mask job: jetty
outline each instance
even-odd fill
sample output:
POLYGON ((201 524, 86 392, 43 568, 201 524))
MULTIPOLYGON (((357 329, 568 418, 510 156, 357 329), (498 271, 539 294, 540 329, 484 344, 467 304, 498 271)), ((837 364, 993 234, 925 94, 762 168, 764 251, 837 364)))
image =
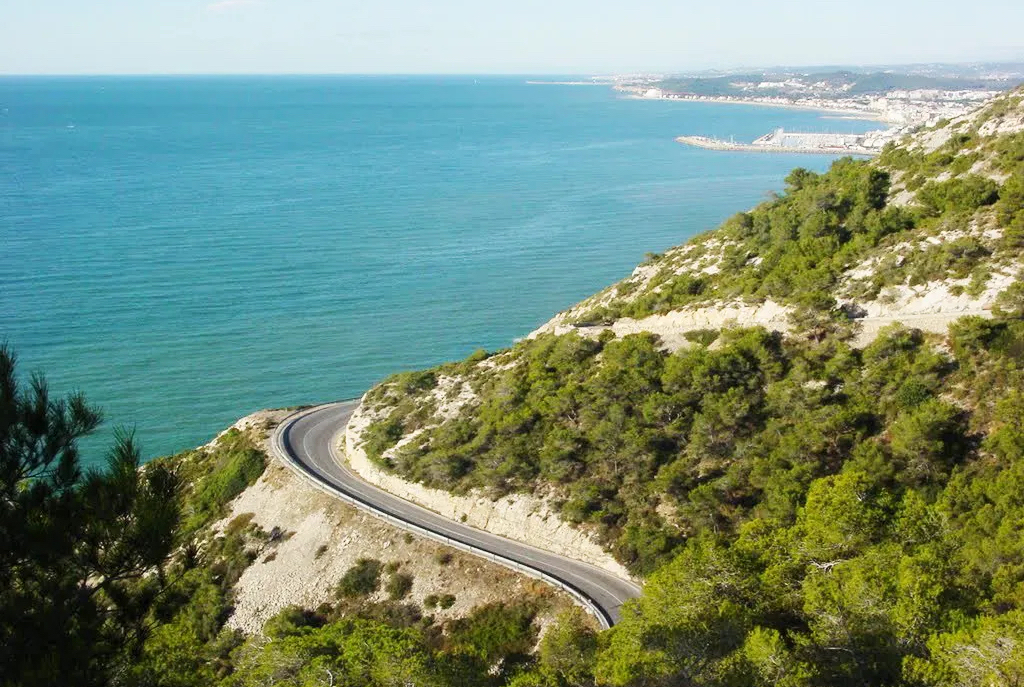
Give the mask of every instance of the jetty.
POLYGON ((683 144, 706 149, 726 151, 776 153, 839 154, 871 157, 879 154, 883 146, 890 139, 881 132, 871 132, 863 134, 809 133, 787 132, 781 127, 757 139, 751 143, 740 143, 704 136, 679 136, 674 140, 683 144))

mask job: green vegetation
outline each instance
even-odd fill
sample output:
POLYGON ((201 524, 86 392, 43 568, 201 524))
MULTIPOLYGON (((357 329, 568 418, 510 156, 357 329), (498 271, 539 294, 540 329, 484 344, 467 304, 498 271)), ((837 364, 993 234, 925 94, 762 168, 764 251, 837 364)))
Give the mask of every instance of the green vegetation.
MULTIPOLYGON (((254 687, 265 684, 388 687, 401 684, 445 687, 502 685, 535 661, 529 654, 537 637, 535 604, 514 603, 484 607, 439 625, 406 602, 414 580, 397 564, 361 558, 338 583, 339 601, 312 609, 289 606, 265 623, 264 636, 248 637, 227 627, 239 578, 257 560, 271 560, 290 533, 260 530, 252 513, 242 513, 217 530, 208 526, 227 512, 227 503, 261 474, 265 462, 252 433, 229 431, 211 447, 156 461, 140 469, 138 451, 130 435, 119 435, 106 470, 82 474, 75 441, 95 428, 101 418, 80 396, 52 400, 40 376, 23 389, 16 380, 13 354, 2 347, 0 357, 0 538, 0 685, 15 687, 62 684, 132 687, 254 687), (374 602, 365 598, 380 587, 384 571, 389 601, 374 602)), ((456 603, 453 594, 441 594, 424 605, 448 610, 456 603)))
POLYGON ((454 596, 449 594, 436 595, 432 594, 424 598, 424 607, 429 610, 432 610, 437 608, 448 609, 452 607, 456 600, 454 596))
POLYGON ((935 150, 928 153, 914 151, 907 147, 891 145, 887 146, 879 162, 886 168, 902 172, 905 179, 919 181, 915 185, 919 188, 929 178, 935 178, 946 172, 953 174, 963 174, 981 157, 975 152, 970 152, 970 147, 978 143, 979 139, 975 133, 959 133, 951 135, 949 139, 935 150))
POLYGON ((670 355, 659 348, 653 336, 639 335, 604 343, 575 336, 543 337, 516 346, 517 365, 489 377, 480 388, 481 403, 470 413, 429 430, 397 453, 392 468, 430 485, 464 490, 478 486, 499 492, 531 490, 537 484, 563 485, 562 513, 569 521, 593 523, 620 559, 639 573, 650 572, 671 558, 689 535, 707 528, 731 532, 750 517, 772 516, 792 520, 812 480, 839 470, 849 455, 865 446, 887 447, 890 431, 911 433, 906 414, 942 389, 958 384, 953 366, 913 332, 895 330, 861 353, 835 337, 819 342, 782 339, 759 329, 723 331, 713 348, 697 346, 670 355), (667 505, 674 516, 668 518, 659 504, 667 505))
POLYGON ((349 597, 347 598, 366 596, 375 592, 380 588, 380 581, 382 566, 380 560, 361 558, 344 574, 337 587, 337 594, 341 597, 349 597))
POLYGON ((522 661, 535 643, 537 633, 532 621, 536 611, 528 606, 497 603, 483 606, 474 610, 469 616, 455 620, 448 627, 447 645, 453 652, 476 657, 485 665, 492 665, 500 659, 522 661))
POLYGON ((412 589, 414 581, 413 576, 407 573, 393 572, 386 583, 385 589, 390 599, 395 601, 403 599, 408 596, 412 589))
POLYGON ((940 182, 928 182, 919 190, 917 197, 927 213, 937 216, 949 212, 971 212, 981 207, 994 204, 999 199, 999 187, 993 180, 975 175, 964 175, 940 182))
POLYGON ((194 532, 225 515, 227 505, 239 494, 258 479, 265 469, 266 461, 264 454, 257 449, 248 435, 231 428, 216 440, 213 450, 208 453, 201 449, 154 462, 169 468, 174 467, 180 476, 184 485, 182 500, 184 520, 183 526, 184 532, 194 532))
POLYGON ((399 374, 368 393, 366 403, 388 410, 367 432, 370 458, 403 475, 448 490, 554 494, 562 516, 597 534, 615 556, 646 580, 642 597, 625 605, 619 625, 599 634, 577 608, 561 614, 538 641, 543 599, 453 610, 443 622, 423 613, 456 606, 452 593, 431 594, 420 608, 409 600, 414 579, 396 563, 361 558, 338 582, 336 600, 314 609, 289 606, 268 621, 263 636, 247 637, 226 626, 241 574, 256 561, 271 561, 289 533, 263 531, 248 512, 219 527, 231 500, 261 475, 267 463, 252 433, 229 431, 212 446, 141 466, 132 437, 120 435, 105 470, 82 474, 75 441, 96 428, 100 417, 79 396, 51 400, 40 377, 20 386, 9 350, 0 355, 0 686, 65 684, 164 687, 264 685, 614 687, 950 687, 1024 684, 1024 280, 1019 279, 997 298, 990 318, 963 317, 942 338, 894 324, 863 350, 852 347, 847 317, 834 307, 842 273, 870 256, 876 269, 857 287, 874 296, 887 287, 955 276, 978 291, 998 263, 1019 262, 1024 244, 1024 136, 984 137, 978 125, 1022 106, 1017 94, 999 101, 969 131, 947 122, 952 137, 935 152, 893 146, 877 164, 839 160, 826 175, 795 170, 784 193, 681 250, 650 258, 651 281, 605 292, 612 302, 586 315, 591 320, 652 314, 708 299, 774 299, 799 306, 789 337, 757 328, 694 331, 688 348, 668 353, 652 335, 544 336, 521 342, 486 366, 486 352, 432 370, 399 374), (476 396, 455 418, 435 418, 441 376, 464 379, 476 396), (917 191, 916 206, 887 205, 892 183, 917 191), (682 262, 712 256, 719 271, 680 272, 682 262), (415 429, 416 439, 388 452, 415 429))
POLYGON ((876 269, 857 286, 872 298, 888 287, 956 277, 965 291, 981 292, 996 266, 1020 263, 1024 232, 1024 136, 985 137, 977 129, 956 131, 937 151, 891 147, 876 164, 841 160, 823 175, 797 169, 788 177, 786 193, 728 221, 718 231, 648 261, 645 277, 601 294, 606 302, 579 317, 584 324, 654 314, 701 302, 767 299, 800 306, 789 338, 757 328, 691 332, 690 347, 670 353, 652 335, 539 336, 500 354, 500 364, 463 371, 477 398, 455 418, 435 418, 424 392, 400 392, 387 380, 374 392, 397 436, 372 447, 371 457, 402 476, 459 493, 478 488, 497 496, 513 491, 555 493, 562 516, 595 532, 617 558, 647 580, 642 598, 626 606, 620 625, 596 637, 560 622, 511 685, 731 685, 943 687, 1024 683, 1024 540, 1020 526, 1024 511, 1024 282, 1018 280, 997 299, 990 318, 962 317, 943 340, 894 324, 863 350, 850 346, 850 327, 834 302, 845 271, 871 257, 876 269), (894 208, 887 203, 893 181, 917 192, 913 205, 894 208), (422 431, 397 450, 384 453, 414 429, 422 431))
MULTIPOLYGON (((667 355, 647 335, 600 343, 570 335, 523 342, 515 349, 517 364, 483 382, 481 406, 397 457, 395 465, 448 476, 449 450, 468 460, 457 484, 510 488, 545 482, 565 486, 564 514, 595 524, 635 569, 651 572, 641 599, 627 607, 621 623, 598 639, 561 627, 536 659, 513 679, 514 685, 600 684, 605 685, 906 685, 1015 684, 1024 674, 1002 640, 1022 641, 1020 614, 1024 609, 1024 540, 1019 531, 1024 451, 1024 286, 1008 291, 996 319, 965 318, 950 330, 948 355, 914 331, 894 325, 863 351, 851 349, 839 334, 786 340, 757 329, 723 331, 712 349, 699 346, 667 355), (442 443, 448 435, 469 438, 472 447, 442 443), (963 651, 978 652, 985 660, 962 662, 963 651)), ((491 646, 512 651, 501 639, 515 628, 510 615, 498 631, 482 614, 470 642, 457 642, 460 651, 491 646)))
POLYGON ((288 685, 348 685, 362 687, 409 685, 436 687, 475 685, 482 687, 504 684, 530 660, 526 655, 536 637, 533 621, 534 611, 527 606, 491 606, 482 608, 449 626, 445 634, 418 627, 400 627, 363 617, 335 619, 294 608, 286 609, 267 623, 266 631, 274 640, 268 644, 250 641, 233 652, 234 671, 219 684, 234 687, 253 687, 270 683, 288 685))
POLYGON ((541 640, 535 666, 517 676, 510 684, 516 687, 560 687, 565 685, 582 686, 594 684, 593 665, 598 646, 598 637, 585 621, 583 612, 577 608, 572 608, 560 615, 552 627, 548 629, 541 640))
POLYGON ((104 685, 130 662, 139 647, 149 611, 160 599, 160 583, 179 517, 177 476, 159 464, 140 471, 140 453, 131 434, 118 433, 105 469, 82 473, 76 441, 96 428, 102 418, 79 394, 60 399, 51 398, 44 378, 34 375, 26 387, 18 380, 14 353, 0 346, 0 625, 0 685, 104 685))
MULTIPOLYGON (((826 310, 835 306, 833 295, 840 275, 888 236, 910 232, 920 220, 919 213, 885 205, 890 183, 889 174, 867 162, 843 158, 822 175, 798 168, 786 178, 786 194, 730 219, 713 235, 721 250, 717 273, 709 274, 680 270, 679 257, 671 254, 651 264, 659 268, 642 290, 625 298, 621 295, 581 316, 580 322, 595 322, 622 317, 642 318, 699 302, 739 299, 767 299, 826 310)), ((697 257, 705 250, 710 237, 700 237, 690 244, 686 257, 697 257)))
MULTIPOLYGON (((840 159, 824 175, 797 168, 786 179, 785 193, 727 221, 718 230, 698 237, 685 246, 651 258, 645 265, 654 272, 648 281, 628 279, 618 284, 609 298, 586 301, 574 321, 578 324, 595 324, 624 317, 641 318, 697 304, 737 300, 759 302, 765 299, 826 312, 833 310, 844 273, 869 257, 899 259, 891 248, 905 244, 916 250, 924 237, 950 231, 962 233, 992 226, 997 219, 1006 237, 997 247, 1014 256, 1024 243, 1024 133, 986 137, 979 132, 983 117, 970 130, 960 129, 934 151, 890 145, 877 162, 840 159), (902 188, 916 193, 915 202, 907 207, 888 204, 889 193, 902 188), (710 259, 715 270, 694 269, 701 258, 710 259), (1009 176, 1004 182, 988 177, 990 173, 1009 176)), ((920 261, 914 278, 920 282, 959 277, 961 262, 948 270, 942 260, 920 261)), ((905 271, 874 275, 875 295, 882 288, 905 283, 905 271)), ((996 104, 1019 101, 1021 96, 1007 96, 996 104)), ((1008 256, 995 254, 992 262, 1008 256)), ((985 245, 989 255, 995 246, 985 245)))

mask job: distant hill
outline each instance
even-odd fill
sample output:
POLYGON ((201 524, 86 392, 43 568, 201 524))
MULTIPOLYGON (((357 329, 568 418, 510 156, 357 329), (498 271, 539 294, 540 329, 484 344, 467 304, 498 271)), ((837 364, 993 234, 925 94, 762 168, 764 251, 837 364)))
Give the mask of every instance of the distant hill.
POLYGON ((670 77, 657 82, 656 86, 668 91, 713 97, 749 95, 753 88, 760 95, 808 94, 808 88, 813 87, 814 94, 824 97, 833 97, 881 94, 894 90, 932 89, 937 90, 1002 90, 1014 84, 1004 78, 935 76, 887 71, 877 71, 866 73, 844 70, 826 72, 801 71, 756 72, 709 77, 670 77), (759 88, 759 84, 780 84, 775 86, 759 88))

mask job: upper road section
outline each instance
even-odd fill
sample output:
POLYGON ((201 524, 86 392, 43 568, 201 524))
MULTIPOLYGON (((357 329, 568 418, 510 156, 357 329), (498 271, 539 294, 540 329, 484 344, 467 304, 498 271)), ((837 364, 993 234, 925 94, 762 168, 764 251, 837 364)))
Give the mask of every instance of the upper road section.
POLYGON ((622 604, 640 593, 638 586, 592 565, 564 557, 456 522, 371 485, 350 470, 339 454, 340 437, 359 401, 350 401, 321 406, 296 413, 282 422, 273 435, 272 445, 279 456, 322 489, 363 510, 397 525, 554 584, 568 591, 591 610, 606 627, 618 621, 622 604))

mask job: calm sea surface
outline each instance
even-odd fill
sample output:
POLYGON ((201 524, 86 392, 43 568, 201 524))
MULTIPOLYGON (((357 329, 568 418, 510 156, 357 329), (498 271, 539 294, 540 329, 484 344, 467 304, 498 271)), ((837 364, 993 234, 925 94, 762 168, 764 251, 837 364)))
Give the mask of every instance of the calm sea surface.
POLYGON ((708 134, 748 141, 780 125, 788 129, 862 131, 875 125, 827 118, 815 113, 755 107, 627 100, 602 87, 527 85, 522 78, 328 78, 318 77, 100 78, 0 78, 0 335, 18 352, 21 371, 43 370, 57 392, 79 389, 104 409, 108 423, 86 446, 88 459, 99 460, 115 425, 134 425, 148 457, 201 444, 238 417, 258 409, 352 397, 391 372, 463 357, 477 348, 503 348, 567 306, 629 273, 648 251, 661 251, 760 201, 796 165, 823 170, 827 157, 718 153, 687 148, 672 141, 679 134, 708 134))

